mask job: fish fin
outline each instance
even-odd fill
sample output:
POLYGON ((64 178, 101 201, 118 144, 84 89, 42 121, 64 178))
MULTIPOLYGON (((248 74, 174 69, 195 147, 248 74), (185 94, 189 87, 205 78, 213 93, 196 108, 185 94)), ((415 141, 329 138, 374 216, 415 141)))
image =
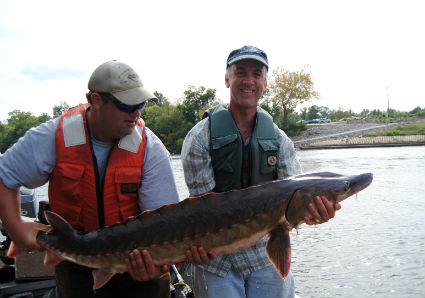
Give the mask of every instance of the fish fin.
POLYGON ((289 232, 283 225, 276 228, 270 232, 270 238, 267 243, 266 248, 267 254, 269 258, 276 268, 282 278, 286 277, 289 273, 291 261, 291 252, 289 232))
POLYGON ((58 231, 62 231, 73 230, 72 226, 63 218, 57 214, 53 212, 47 210, 43 212, 45 213, 44 214, 46 218, 46 219, 51 226, 53 230, 58 231))
POLYGON ((93 284, 93 290, 96 290, 100 288, 106 284, 113 276, 116 273, 112 273, 108 271, 99 269, 97 269, 92 271, 93 279, 94 283, 93 284))
POLYGON ((12 241, 9 247, 8 254, 7 252, 7 257, 11 258, 15 258, 23 254, 24 252, 24 251, 20 249, 15 245, 13 241, 12 241))
POLYGON ((44 265, 47 266, 54 266, 65 260, 65 259, 58 254, 53 251, 49 250, 47 250, 44 259, 44 265))

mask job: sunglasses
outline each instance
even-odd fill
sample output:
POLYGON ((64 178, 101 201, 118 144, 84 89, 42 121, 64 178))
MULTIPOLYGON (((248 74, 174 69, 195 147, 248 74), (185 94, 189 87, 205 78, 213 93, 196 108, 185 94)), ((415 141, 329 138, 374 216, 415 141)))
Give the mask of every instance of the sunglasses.
POLYGON ((104 93, 103 93, 100 95, 112 101, 114 104, 120 111, 128 113, 132 113, 137 110, 141 111, 145 106, 147 102, 148 101, 144 101, 143 103, 135 105, 128 105, 123 103, 110 94, 104 93))

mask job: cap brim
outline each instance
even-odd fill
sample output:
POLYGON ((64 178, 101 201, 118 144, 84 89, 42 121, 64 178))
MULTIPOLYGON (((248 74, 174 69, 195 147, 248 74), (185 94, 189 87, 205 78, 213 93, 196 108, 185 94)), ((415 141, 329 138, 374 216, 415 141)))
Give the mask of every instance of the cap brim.
POLYGON ((149 100, 159 101, 157 100, 159 99, 150 92, 143 87, 137 87, 128 90, 112 93, 113 96, 125 104, 130 105, 137 105, 149 100))
POLYGON ((228 61, 227 64, 229 66, 234 63, 242 60, 246 60, 250 59, 258 61, 262 63, 267 68, 268 68, 268 64, 266 60, 263 58, 259 56, 255 55, 240 55, 228 61))

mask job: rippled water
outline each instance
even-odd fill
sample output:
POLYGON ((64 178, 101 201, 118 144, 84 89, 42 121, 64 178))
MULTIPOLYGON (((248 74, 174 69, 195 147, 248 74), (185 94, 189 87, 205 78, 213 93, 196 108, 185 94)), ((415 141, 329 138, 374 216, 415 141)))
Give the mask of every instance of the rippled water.
POLYGON ((405 147, 303 151, 298 154, 305 171, 328 170, 346 173, 372 172, 375 180, 368 188, 359 193, 357 200, 351 198, 341 203, 342 209, 330 223, 314 227, 304 226, 293 240, 294 262, 293 269, 300 294, 309 297, 425 297, 425 220, 425 147, 405 147))
MULTIPOLYGON (((425 298, 425 147, 410 147, 372 148, 298 151, 298 156, 305 172, 312 171, 331 171, 346 174, 356 174, 364 172, 373 172, 374 180, 370 186, 358 194, 358 198, 352 197, 341 203, 342 208, 330 222, 317 226, 302 225, 297 232, 291 232, 292 248, 292 271, 295 277, 297 294, 303 297, 341 297, 348 298, 369 297, 402 298, 425 298)), ((179 157, 175 156, 172 161, 181 198, 187 197, 188 193, 184 183, 184 179, 179 157)))

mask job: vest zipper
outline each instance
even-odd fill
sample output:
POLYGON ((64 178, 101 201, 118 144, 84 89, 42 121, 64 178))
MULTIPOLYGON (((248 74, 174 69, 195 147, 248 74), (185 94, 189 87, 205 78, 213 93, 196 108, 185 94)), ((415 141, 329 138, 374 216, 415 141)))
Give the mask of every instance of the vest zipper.
MULTIPOLYGON (((96 195, 98 215, 98 223, 100 228, 105 226, 104 204, 103 199, 103 195, 104 183, 107 169, 107 165, 109 161, 109 159, 113 149, 113 146, 109 153, 106 161, 105 172, 102 181, 100 181, 99 169, 98 168, 97 163, 97 159, 94 153, 93 147, 91 139, 90 129, 88 121, 87 120, 87 124, 88 138, 89 142, 94 166, 96 190, 96 195)), ((87 118, 87 111, 89 110, 86 110, 86 120, 87 118)))

